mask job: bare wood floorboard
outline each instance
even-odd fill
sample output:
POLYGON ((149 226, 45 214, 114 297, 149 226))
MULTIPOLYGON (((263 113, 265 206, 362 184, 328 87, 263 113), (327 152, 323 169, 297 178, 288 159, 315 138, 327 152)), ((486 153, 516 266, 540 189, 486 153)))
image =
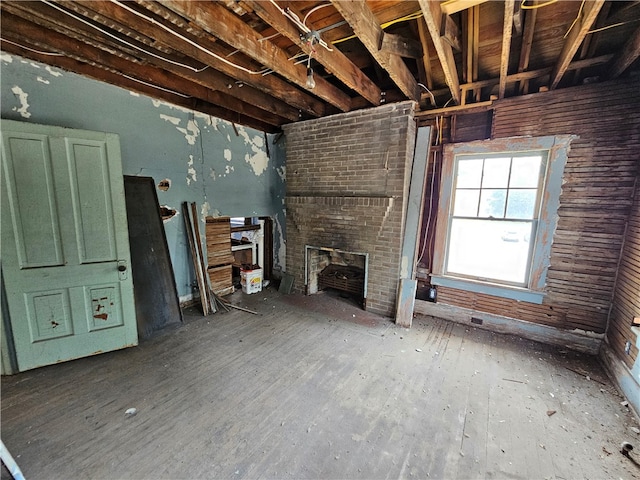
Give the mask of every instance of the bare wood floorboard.
POLYGON ((630 412, 594 357, 428 317, 416 317, 410 330, 395 326, 392 321, 358 309, 353 301, 328 293, 307 297, 268 290, 250 296, 238 291, 229 298, 235 303, 262 313, 256 316, 238 310, 202 317, 194 310, 185 312, 185 324, 165 330, 136 347, 1 378, 1 435, 28 479, 256 479, 385 479, 390 478, 499 479, 640 479, 639 466, 619 453, 621 441, 637 442, 638 419, 630 412), (138 409, 135 417, 124 416, 130 406, 138 409))

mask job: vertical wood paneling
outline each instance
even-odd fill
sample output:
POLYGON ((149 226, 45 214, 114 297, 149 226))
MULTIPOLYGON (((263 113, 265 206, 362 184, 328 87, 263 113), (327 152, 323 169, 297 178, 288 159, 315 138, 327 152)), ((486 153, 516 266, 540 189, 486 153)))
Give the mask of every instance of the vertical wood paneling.
POLYGON ((635 335, 631 330, 631 322, 634 316, 640 316, 640 188, 636 188, 635 199, 628 222, 623 251, 621 256, 615 292, 607 335, 607 339, 612 348, 631 369, 638 355, 638 351, 635 340, 635 335), (628 356, 624 351, 626 341, 631 341, 631 350, 628 356))
POLYGON ((509 137, 572 134, 581 137, 572 143, 563 178, 558 225, 554 234, 546 289, 547 293, 542 306, 440 287, 437 301, 565 329, 578 329, 604 334, 615 290, 616 296, 608 335, 618 354, 631 334, 629 327, 631 311, 638 313, 640 274, 638 194, 634 202, 640 144, 640 90, 635 78, 606 84, 585 86, 503 100, 495 103, 492 132, 492 139, 509 137), (617 277, 619 262, 625 231, 627 236, 620 273, 617 277))

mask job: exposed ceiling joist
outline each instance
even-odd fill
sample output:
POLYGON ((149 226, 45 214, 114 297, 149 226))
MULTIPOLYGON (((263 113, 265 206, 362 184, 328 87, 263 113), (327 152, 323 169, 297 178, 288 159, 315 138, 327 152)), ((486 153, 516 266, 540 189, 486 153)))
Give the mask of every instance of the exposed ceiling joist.
POLYGON ((500 99, 504 98, 506 87, 506 82, 508 71, 510 55, 511 35, 513 23, 514 7, 514 0, 506 0, 504 6, 503 35, 500 68, 499 92, 498 97, 500 99))
MULTIPOLYGON (((295 121, 299 119, 299 110, 273 97, 266 96, 259 90, 247 84, 240 87, 234 78, 212 68, 199 69, 195 71, 148 55, 148 62, 191 81, 234 98, 240 101, 281 117, 290 121, 295 121)), ((154 28, 153 24, 136 15, 131 13, 131 7, 114 2, 99 1, 81 3, 63 2, 64 6, 71 8, 76 12, 93 18, 106 26, 114 22, 155 39, 154 44, 166 50, 172 49, 182 54, 201 60, 205 66, 211 61, 211 56, 196 48, 165 30, 154 28)), ((206 43, 201 38, 200 43, 206 43)))
POLYGON ((333 0, 217 0, 213 1, 159 0, 0 0, 2 48, 7 52, 55 66, 224 119, 266 131, 275 131, 287 123, 411 98, 419 101, 419 111, 446 105, 480 105, 497 93, 504 98, 552 88, 565 88, 585 81, 594 82, 637 74, 640 64, 640 0, 500 0, 490 1, 476 0, 333 0), (317 87, 306 86, 309 57, 317 87))
POLYGON ((419 0, 421 9, 444 73, 447 84, 450 90, 455 103, 460 105, 461 99, 458 74, 451 45, 440 37, 440 24, 443 13, 438 2, 434 2, 427 0, 419 0))
POLYGON ((384 33, 376 18, 365 2, 359 2, 331 0, 334 6, 351 27, 360 40, 379 65, 386 71, 397 86, 409 99, 418 101, 420 97, 420 90, 415 78, 404 63, 401 57, 379 49, 383 42, 384 33))
MULTIPOLYGON (((194 2, 186 0, 160 0, 161 4, 176 13, 191 20, 195 25, 254 59, 266 67, 281 75, 291 82, 300 87, 305 88, 307 73, 304 65, 296 65, 289 59, 287 54, 268 40, 264 40, 257 32, 222 5, 214 2, 194 2)), ((349 111, 351 107, 351 101, 349 96, 322 78, 317 77, 313 94, 319 97, 343 111, 349 111)))
POLYGON ((554 68, 550 81, 550 89, 555 89, 565 73, 576 52, 580 46, 588 32, 594 23, 601 9, 604 4, 605 0, 589 0, 582 3, 577 17, 564 43, 563 48, 554 68))
MULTIPOLYGON (((72 57, 68 55, 56 56, 40 55, 43 59, 58 66, 87 75, 102 81, 108 81, 123 88, 154 96, 187 108, 192 108, 205 106, 209 113, 223 119, 252 126, 268 132, 276 131, 279 120, 270 114, 270 122, 255 121, 255 106, 234 102, 234 110, 229 110, 225 104, 226 100, 220 93, 190 82, 178 80, 172 73, 159 71, 139 63, 134 64, 129 60, 110 54, 95 47, 86 46, 82 49, 75 48, 76 54, 72 57), (180 89, 174 91, 159 86, 172 83, 178 85, 180 89), (128 75, 124 76, 118 72, 135 71, 137 76, 128 75)), ((12 14, 4 13, 1 24, 3 39, 23 44, 26 34, 36 50, 53 41, 61 51, 71 51, 74 47, 72 40, 62 34, 51 31, 46 31, 38 25, 23 21, 18 24, 12 14)), ((14 51, 15 45, 3 44, 3 49, 14 51)))
MULTIPOLYGON (((533 0, 532 6, 533 8, 526 11, 524 20, 524 24, 520 54, 518 68, 518 74, 528 70, 530 59, 531 51, 537 16, 537 8, 538 0, 533 0)), ((519 83, 519 94, 525 94, 528 90, 528 79, 519 83)))
POLYGON ((365 98, 373 105, 380 105, 381 89, 373 82, 336 47, 330 51, 320 46, 310 47, 307 42, 301 41, 299 29, 283 15, 277 6, 270 2, 265 1, 243 0, 240 5, 256 14, 280 33, 299 46, 308 56, 314 49, 313 58, 325 67, 327 71, 333 74, 347 86, 365 98))
POLYGON ((487 0, 446 0, 441 3, 440 7, 443 13, 447 15, 451 15, 458 12, 474 7, 486 2, 487 0))
MULTIPOLYGON (((428 33, 424 18, 419 18, 417 22, 419 37, 422 45, 423 55, 421 61, 421 63, 424 68, 426 85, 430 91, 433 89, 433 81, 432 70, 428 45, 428 33)), ((432 99, 433 106, 435 106, 435 101, 436 100, 432 99)))
POLYGON ((629 39, 618 56, 616 57, 610 70, 608 78, 612 79, 616 78, 626 70, 640 55, 640 27, 638 27, 629 39))

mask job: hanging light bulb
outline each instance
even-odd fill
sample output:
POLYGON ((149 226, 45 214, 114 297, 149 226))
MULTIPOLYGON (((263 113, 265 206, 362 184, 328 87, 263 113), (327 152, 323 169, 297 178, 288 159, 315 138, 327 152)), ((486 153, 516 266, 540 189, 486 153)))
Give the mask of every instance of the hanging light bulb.
POLYGON ((305 85, 307 89, 311 89, 315 88, 316 84, 313 74, 313 70, 310 66, 308 67, 307 68, 307 74, 306 81, 305 85))
POLYGON ((307 74, 306 81, 305 85, 307 89, 311 89, 315 88, 316 84, 313 74, 313 70, 311 67, 311 59, 313 51, 309 54, 307 64, 307 74))

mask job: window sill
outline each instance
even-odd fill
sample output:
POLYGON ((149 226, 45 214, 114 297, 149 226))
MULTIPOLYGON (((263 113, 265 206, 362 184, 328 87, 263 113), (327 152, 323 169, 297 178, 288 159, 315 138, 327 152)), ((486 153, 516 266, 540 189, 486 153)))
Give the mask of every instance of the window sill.
POLYGON ((520 301, 537 304, 541 304, 544 298, 545 294, 542 292, 533 291, 525 288, 511 287, 483 282, 446 276, 431 275, 431 283, 434 285, 443 286, 460 290, 500 297, 520 301))

